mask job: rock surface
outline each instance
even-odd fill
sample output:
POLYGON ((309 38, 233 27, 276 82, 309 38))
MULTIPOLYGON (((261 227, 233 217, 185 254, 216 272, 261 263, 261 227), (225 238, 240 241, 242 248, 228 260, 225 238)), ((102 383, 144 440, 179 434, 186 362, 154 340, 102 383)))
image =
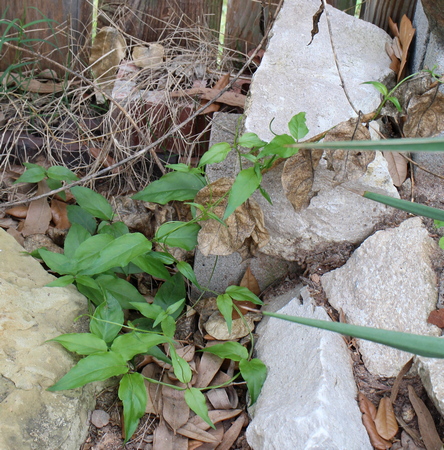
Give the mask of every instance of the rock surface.
POLYGON ((418 373, 429 396, 432 400, 439 412, 444 416, 444 359, 427 358, 416 356, 415 358, 415 362, 418 373))
MULTIPOLYGON (((257 402, 251 409, 253 419, 247 430, 247 441, 254 449, 285 450, 320 449, 338 450, 349 449, 372 449, 367 433, 361 421, 361 415, 356 400, 357 391, 352 372, 351 359, 342 337, 336 334, 271 318, 262 322, 258 330, 257 356, 264 361, 268 369, 268 376, 257 402)), ((298 299, 300 289, 296 289, 289 294, 285 294, 284 299, 294 298, 277 312, 284 314, 311 317, 324 320, 330 320, 323 308, 315 307, 305 289, 302 293, 304 300, 303 306, 298 299)), ((282 298, 277 298, 270 304, 271 308, 275 302, 280 305, 282 298)))
MULTIPOLYGON (((274 118, 272 128, 275 133, 288 133, 287 123, 294 114, 305 112, 310 136, 326 131, 338 123, 356 115, 344 94, 334 60, 324 11, 319 23, 319 31, 309 46, 314 15, 320 5, 317 0, 290 0, 285 2, 273 29, 273 34, 264 57, 253 79, 249 104, 246 111, 246 130, 257 133, 262 139, 269 141, 273 136, 269 128, 270 121, 274 118)), ((272 207, 259 193, 253 197, 263 209, 265 216, 265 224, 271 235, 269 244, 260 250, 264 253, 292 261, 304 261, 308 254, 322 252, 332 244, 347 243, 358 244, 372 233, 374 225, 390 213, 385 206, 369 202, 349 190, 374 190, 394 197, 399 196, 392 183, 385 161, 379 153, 361 178, 338 185, 333 179, 333 172, 327 169, 327 163, 323 158, 314 174, 313 196, 308 208, 296 213, 284 194, 281 182, 282 164, 264 175, 263 186, 273 201, 272 207)), ((369 23, 359 20, 336 9, 327 7, 332 26, 334 42, 339 63, 347 90, 356 108, 365 112, 372 112, 380 102, 379 95, 374 88, 361 83, 370 80, 381 80, 390 75, 389 60, 384 48, 390 39, 384 31, 369 23)))
MULTIPOLYGON (((307 125, 311 136, 327 130, 336 124, 356 115, 345 96, 334 60, 326 19, 325 10, 319 22, 319 33, 314 36, 313 42, 309 45, 313 23, 313 16, 319 8, 319 0, 286 0, 273 28, 271 39, 260 66, 255 74, 251 89, 250 103, 247 109, 246 129, 255 132, 264 140, 271 140, 273 136, 269 128, 270 121, 275 118, 272 125, 273 131, 278 134, 287 132, 287 123, 293 115, 303 111, 307 113, 307 125)), ((360 84, 366 81, 382 80, 393 72, 389 69, 390 60, 385 51, 385 44, 391 40, 386 32, 375 26, 328 6, 327 10, 331 21, 333 39, 340 67, 347 90, 356 109, 366 113, 372 112, 380 103, 380 96, 372 86, 360 84)))
POLYGON ((91 386, 70 391, 54 393, 45 391, 67 372, 75 362, 72 356, 57 344, 44 342, 63 333, 78 331, 73 329, 73 321, 77 316, 87 312, 87 301, 73 286, 64 288, 46 288, 45 285, 55 279, 31 256, 23 254, 23 250, 10 235, 0 228, 0 329, 1 333, 0 352, 0 449, 5 450, 30 449, 43 450, 77 450, 85 439, 88 429, 88 411, 94 407, 94 396, 91 386))
MULTIPOLYGON (((324 290, 331 305, 338 310, 342 309, 351 324, 387 329, 425 335, 440 336, 441 329, 427 323, 428 314, 436 308, 437 296, 436 276, 432 266, 431 259, 438 248, 422 224, 421 218, 417 217, 405 221, 397 228, 377 232, 362 244, 343 267, 323 275, 321 279, 324 290)), ((410 359, 412 355, 392 348, 366 341, 360 340, 359 345, 362 356, 367 369, 374 374, 384 377, 396 376, 404 364, 410 359)))

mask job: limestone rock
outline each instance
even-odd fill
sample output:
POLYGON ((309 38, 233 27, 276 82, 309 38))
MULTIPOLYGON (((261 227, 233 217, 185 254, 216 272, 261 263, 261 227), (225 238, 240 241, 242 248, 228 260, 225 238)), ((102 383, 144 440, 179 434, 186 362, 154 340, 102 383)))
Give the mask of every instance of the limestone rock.
POLYGON ((432 400, 439 412, 444 416, 444 360, 440 359, 420 357, 421 356, 415 356, 415 364, 424 386, 429 396, 432 400))
MULTIPOLYGON (((313 23, 313 16, 319 8, 319 0, 287 0, 283 6, 272 31, 273 35, 251 86, 250 102, 246 112, 246 129, 259 134, 260 138, 269 141, 273 136, 269 128, 270 121, 274 118, 272 126, 273 131, 278 134, 287 132, 287 123, 293 115, 303 111, 307 113, 307 125, 310 131, 308 138, 330 128, 334 125, 356 115, 349 103, 342 88, 335 63, 328 31, 325 11, 319 22, 319 33, 314 36, 313 42, 309 45, 313 23)), ((328 6, 328 11, 332 27, 332 33, 339 64, 347 90, 356 109, 366 113, 372 112, 380 103, 380 96, 372 86, 360 84, 366 81, 382 81, 391 74, 390 59, 385 51, 385 43, 392 41, 386 32, 375 26, 328 6)))
MULTIPOLYGON (((288 133, 287 124, 291 117, 300 112, 305 112, 309 131, 308 138, 356 116, 344 93, 334 60, 324 11, 319 23, 319 32, 310 44, 313 16, 319 7, 319 0, 288 0, 284 4, 275 24, 268 48, 251 84, 250 100, 246 110, 246 131, 257 133, 262 140, 270 141, 273 137, 268 125, 273 118, 272 131, 277 134, 288 133)), ((270 233, 270 243, 260 251, 292 261, 303 262, 308 254, 322 252, 330 245, 341 243, 360 243, 371 234, 374 225, 390 213, 389 209, 361 198, 349 190, 370 190, 397 197, 398 193, 393 186, 386 163, 378 154, 363 176, 357 180, 339 184, 333 180, 334 174, 328 169, 325 159, 321 160, 315 172, 310 205, 297 214, 284 194, 281 183, 282 167, 278 166, 264 176, 263 185, 273 201, 272 207, 259 193, 254 196, 264 210, 266 227, 270 233)), ((333 30, 333 39, 345 85, 356 109, 368 113, 377 108, 381 98, 373 87, 361 84, 366 81, 382 81, 392 73, 389 68, 390 60, 385 51, 385 44, 391 40, 386 33, 377 27, 328 6, 328 12, 333 30)))
POLYGON ((47 450, 77 450, 86 436, 88 429, 88 411, 93 408, 94 398, 91 386, 74 390, 54 393, 45 391, 67 372, 75 363, 74 358, 65 350, 57 344, 44 342, 63 333, 79 331, 73 329, 73 322, 76 317, 87 312, 87 301, 73 286, 62 288, 47 288, 43 286, 55 278, 47 273, 35 259, 23 253, 23 250, 10 235, 0 229, 0 330, 1 334, 0 349, 0 448, 6 450, 26 449, 47 450))
MULTIPOLYGON (((271 318, 267 322, 262 322, 258 330, 259 336, 256 349, 258 357, 268 366, 268 376, 256 404, 251 409, 253 419, 247 430, 247 442, 255 449, 297 450, 308 449, 372 449, 367 433, 361 421, 361 416, 356 400, 357 391, 352 372, 351 360, 344 341, 340 335, 271 318)), ((323 308, 315 307, 305 290, 303 306, 296 297, 277 312, 281 314, 294 315, 329 320, 323 308)), ((293 296, 298 296, 298 290, 294 290, 293 296)), ((280 303, 280 299, 276 298, 275 302, 280 303)))
MULTIPOLYGON (((436 307, 437 297, 436 277, 430 261, 437 247, 434 241, 429 237, 420 217, 415 217, 404 222, 397 228, 377 232, 360 246, 344 266, 322 276, 321 281, 330 304, 337 309, 342 309, 351 324, 394 330, 424 335, 439 336, 440 329, 427 323, 428 314, 436 307)), ((402 367, 412 355, 389 347, 367 341, 359 340, 359 346, 364 362, 368 370, 374 374, 384 377, 396 376, 402 367)))

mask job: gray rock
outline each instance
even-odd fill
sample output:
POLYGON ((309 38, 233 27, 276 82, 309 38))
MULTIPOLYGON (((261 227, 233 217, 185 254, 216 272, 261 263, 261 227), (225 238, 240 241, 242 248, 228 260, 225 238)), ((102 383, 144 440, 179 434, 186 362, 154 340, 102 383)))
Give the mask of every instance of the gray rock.
MULTIPOLYGON (((356 400, 357 391, 352 372, 351 360, 344 341, 340 335, 271 318, 267 321, 260 324, 256 355, 264 361, 268 369, 268 375, 258 400, 251 410, 253 419, 247 430, 247 442, 255 449, 297 450, 316 449, 340 450, 347 449, 372 449, 367 433, 361 421, 361 416, 356 400)), ((295 297, 278 313, 330 320, 323 308, 315 307, 307 293, 303 291, 304 305, 295 297)), ((299 296, 299 290, 295 289, 293 296, 299 296)), ((282 301, 277 297, 277 304, 282 301)))
MULTIPOLYGON (((313 16, 319 8, 319 0, 286 0, 272 31, 273 35, 252 83, 250 101, 246 113, 246 129, 255 132, 264 140, 271 140, 273 136, 269 128, 270 121, 275 118, 271 127, 275 133, 286 133, 288 122, 293 115, 303 111, 307 113, 307 125, 311 136, 327 130, 336 124, 356 115, 348 102, 341 85, 334 59, 324 11, 319 23, 319 33, 314 36, 313 42, 309 45, 313 23, 313 16)), ((360 84, 366 81, 381 81, 392 73, 389 68, 390 60, 385 51, 385 44, 391 41, 387 33, 375 26, 328 6, 328 11, 331 22, 333 38, 338 60, 347 90, 356 109, 366 113, 372 112, 380 102, 380 96, 372 86, 360 84)))
POLYGON ((439 412, 444 416, 444 360, 440 359, 428 358, 417 356, 415 358, 415 365, 428 395, 432 400, 439 412))
MULTIPOLYGON (((438 336, 441 329, 427 323, 428 314, 436 307, 437 297, 436 277, 431 261, 437 248, 435 242, 429 237, 420 217, 416 217, 405 221, 397 228, 377 232, 360 246, 344 266, 322 276, 321 281, 330 304, 337 309, 342 309, 349 323, 359 325, 426 335, 438 336)), ((392 348, 366 341, 360 339, 359 346, 364 362, 368 370, 374 374, 385 377, 396 376, 402 367, 412 355, 392 348)))
POLYGON ((58 344, 44 342, 63 333, 73 332, 73 322, 76 317, 87 312, 87 301, 73 286, 62 288, 47 288, 43 286, 55 278, 48 274, 35 259, 24 254, 22 249, 10 235, 0 229, 0 328, 1 332, 0 355, 0 448, 6 450, 26 449, 47 450, 77 450, 85 439, 88 429, 88 411, 93 408, 95 400, 91 386, 74 390, 54 393, 45 391, 67 372, 76 362, 73 357, 58 344))
MULTIPOLYGON (((246 111, 246 130, 256 132, 263 140, 271 140, 273 136, 269 130, 269 123, 274 118, 272 128, 275 133, 288 133, 287 123, 293 115, 302 111, 306 112, 307 124, 311 136, 327 130, 340 122, 355 116, 342 88, 334 60, 324 12, 319 24, 319 33, 315 35, 312 44, 307 46, 311 38, 312 18, 319 6, 318 0, 293 0, 285 2, 273 29, 273 34, 264 57, 252 83, 249 104, 246 111)), ((284 194, 281 183, 282 164, 264 175, 263 186, 273 199, 273 207, 258 193, 254 197, 264 210, 265 224, 271 235, 269 244, 260 250, 267 254, 293 261, 304 261, 308 254, 322 252, 334 243, 359 243, 371 234, 376 223, 382 221, 389 211, 385 206, 369 202, 349 190, 371 190, 397 197, 398 193, 392 184, 385 160, 379 155, 368 167, 367 173, 358 180, 346 182, 338 186, 332 179, 333 175, 327 168, 326 160, 322 160, 315 172, 315 184, 312 190, 315 195, 306 209, 296 213, 284 194)), ((389 68, 390 61, 385 51, 385 45, 390 39, 384 31, 373 25, 350 16, 334 8, 327 7, 333 29, 333 37, 338 59, 348 92, 356 108, 365 112, 371 112, 379 105, 380 98, 374 87, 361 84, 365 81, 382 80, 392 73, 389 68)))
POLYGON ((265 225, 270 235, 270 242, 260 250, 267 254, 293 261, 303 262, 310 254, 322 252, 333 244, 360 243, 372 233, 375 225, 391 214, 390 208, 383 205, 364 198, 353 191, 372 191, 395 197, 399 197, 387 169, 387 162, 380 153, 376 152, 375 160, 368 165, 367 171, 359 180, 349 181, 335 187, 333 173, 327 169, 326 161, 322 159, 315 173, 313 191, 317 193, 311 200, 308 207, 299 212, 295 211, 283 192, 281 181, 282 165, 266 173, 263 179, 262 186, 270 195, 274 205, 269 204, 260 194, 256 193, 253 198, 258 202, 264 212, 265 225))

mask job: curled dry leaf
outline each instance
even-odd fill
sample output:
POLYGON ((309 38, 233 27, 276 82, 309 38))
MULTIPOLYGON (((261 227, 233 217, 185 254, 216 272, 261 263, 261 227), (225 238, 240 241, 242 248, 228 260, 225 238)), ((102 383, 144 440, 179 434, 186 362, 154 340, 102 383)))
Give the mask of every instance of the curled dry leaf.
POLYGON ((255 320, 257 320, 257 315, 250 313, 245 314, 243 318, 233 319, 232 324, 231 333, 229 333, 225 318, 218 312, 214 312, 204 325, 207 332, 216 339, 225 341, 226 340, 237 340, 249 334, 255 327, 255 320))
POLYGON ((436 427, 430 412, 422 400, 417 395, 413 387, 409 384, 408 389, 409 399, 418 417, 418 425, 423 442, 427 450, 441 450, 443 444, 437 432, 436 427))
MULTIPOLYGON (((339 184, 348 180, 354 180, 362 176, 366 171, 368 165, 375 159, 375 152, 359 151, 352 151, 339 149, 337 150, 326 150, 327 168, 334 171, 335 174, 333 179, 339 184)), ((362 124, 358 123, 356 119, 351 119, 339 124, 327 133, 324 139, 324 142, 357 140, 370 140, 370 133, 362 124)))
POLYGON ((393 445, 388 441, 382 438, 377 431, 374 419, 376 419, 377 413, 376 408, 370 400, 363 394, 359 393, 358 397, 360 410, 363 414, 362 421, 369 435, 370 440, 372 445, 378 450, 384 450, 388 449, 393 445))
POLYGON ((436 310, 435 310, 430 313, 427 322, 434 325, 438 326, 440 328, 444 328, 444 308, 436 310))
POLYGON ((281 178, 282 183, 285 195, 297 212, 308 206, 313 195, 312 190, 314 179, 314 172, 323 154, 323 150, 300 149, 298 153, 289 158, 285 163, 281 178))
POLYGON ((404 125, 403 130, 405 137, 432 137, 444 131, 444 95, 436 90, 436 88, 432 88, 420 96, 416 96, 411 99, 407 111, 407 120, 404 125))
MULTIPOLYGON (((230 74, 229 72, 224 75, 217 81, 213 87, 213 89, 217 89, 221 90, 227 86, 230 80, 230 74)), ((204 110, 201 114, 210 114, 208 113, 219 111, 220 107, 220 103, 219 102, 215 102, 204 110)), ((201 100, 200 106, 204 106, 203 105, 208 102, 205 100, 201 100)))
POLYGON ((393 439, 398 431, 398 426, 394 412, 392 404, 389 397, 383 397, 380 401, 375 422, 376 429, 379 435, 384 439, 389 440, 393 439))
POLYGON ((408 166, 407 161, 400 152, 392 152, 384 151, 383 154, 388 164, 388 169, 392 179, 394 186, 400 187, 406 179, 408 166))
POLYGON ((8 209, 4 212, 7 214, 17 218, 22 218, 22 219, 26 218, 28 211, 29 206, 23 205, 19 205, 21 206, 16 206, 8 209))
MULTIPOLYGON (((198 236, 198 241, 199 249, 204 256, 213 255, 229 255, 235 252, 249 251, 254 254, 258 248, 265 246, 268 242, 269 236, 264 224, 264 218, 263 213, 257 202, 250 198, 235 210, 226 221, 226 226, 215 220, 211 219, 204 221, 198 236)), ((226 208, 228 200, 227 193, 233 184, 233 180, 226 178, 221 178, 200 190, 194 201, 205 206, 209 206, 219 202, 213 211, 218 217, 222 217, 226 208)))
POLYGON ((52 220, 55 224, 56 228, 64 230, 70 228, 71 224, 68 219, 67 210, 67 203, 59 201, 55 199, 51 199, 51 208, 52 220))

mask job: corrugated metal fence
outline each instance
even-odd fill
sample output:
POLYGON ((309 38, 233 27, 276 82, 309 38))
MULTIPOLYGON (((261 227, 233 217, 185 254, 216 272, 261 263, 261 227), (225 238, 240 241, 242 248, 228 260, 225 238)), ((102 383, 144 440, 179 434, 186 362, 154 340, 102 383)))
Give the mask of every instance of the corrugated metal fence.
MULTIPOLYGON (((31 7, 28 0, 0 0, 0 9, 3 13, 3 19, 12 20, 26 30, 25 39, 43 39, 47 42, 30 41, 24 44, 38 48, 39 52, 50 55, 54 61, 76 68, 76 59, 67 60, 68 55, 74 55, 81 59, 87 60, 92 12, 92 0, 34 0, 31 7), (74 52, 67 52, 68 48, 74 49, 74 52)), ((161 37, 166 25, 186 27, 199 23, 217 32, 220 26, 223 6, 223 0, 103 0, 101 7, 107 16, 99 17, 99 27, 107 24, 107 18, 119 15, 119 26, 129 35, 147 42, 157 41, 161 37)), ((275 10, 278 0, 228 0, 226 17, 225 44, 230 48, 246 52, 256 46, 262 38, 267 22, 275 10)), ((389 16, 396 22, 405 14, 412 18, 417 0, 368 0, 363 3, 362 17, 386 30, 389 16)), ((1 51, 0 70, 4 70, 11 64, 31 58, 28 54, 9 50, 2 46, 1 51)), ((355 0, 328 0, 329 3, 353 15, 355 0)), ((4 32, 6 25, 2 25, 0 31, 4 32)))

